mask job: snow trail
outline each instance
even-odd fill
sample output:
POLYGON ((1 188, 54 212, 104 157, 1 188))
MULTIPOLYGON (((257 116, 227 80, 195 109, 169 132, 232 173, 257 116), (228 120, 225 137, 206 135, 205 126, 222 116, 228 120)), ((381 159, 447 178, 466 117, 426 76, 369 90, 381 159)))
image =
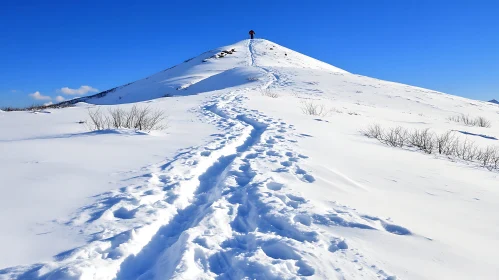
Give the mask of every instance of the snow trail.
POLYGON ((386 279, 393 276, 382 269, 384 263, 369 259, 362 251, 342 235, 342 231, 375 231, 401 236, 418 236, 404 227, 374 216, 364 214, 334 201, 326 208, 315 205, 290 188, 294 184, 313 184, 316 180, 315 173, 302 166, 311 159, 298 149, 297 142, 306 135, 296 132, 293 125, 270 117, 256 110, 247 109, 244 104, 247 94, 285 86, 291 78, 275 67, 257 65, 254 40, 248 40, 246 64, 266 72, 265 79, 255 85, 219 93, 198 108, 199 115, 204 121, 220 128, 223 132, 205 147, 193 147, 179 152, 173 159, 150 167, 149 172, 133 184, 100 196, 97 203, 81 209, 68 223, 93 238, 87 245, 59 254, 53 262, 25 267, 17 267, 0 271, 0 279, 240 279, 284 279, 309 277, 324 279, 354 279, 377 278, 386 279))
MULTIPOLYGON (((340 210, 321 213, 300 196, 287 192, 285 185, 275 181, 274 177, 259 171, 268 170, 279 173, 293 173, 296 179, 310 183, 314 181, 314 177, 296 164, 306 156, 295 154, 290 144, 296 142, 292 127, 283 122, 274 120, 258 112, 248 111, 241 106, 241 101, 245 98, 242 94, 256 89, 248 88, 241 91, 232 92, 217 98, 225 101, 203 107, 224 120, 237 121, 247 127, 251 127, 251 133, 244 143, 237 148, 237 153, 221 158, 200 177, 200 183, 193 203, 178 214, 172 221, 161 228, 152 240, 140 253, 125 260, 118 275, 117 279, 196 279, 209 278, 228 279, 249 277, 254 278, 281 278, 311 276, 327 277, 335 274, 338 278, 357 276, 353 273, 324 267, 313 268, 312 263, 325 255, 343 251, 349 247, 343 238, 332 236, 320 230, 312 224, 374 230, 386 230, 395 234, 411 234, 408 230, 398 226, 386 227, 387 223, 375 217, 367 219, 347 207, 337 206, 340 210), (283 154, 276 151, 288 150, 283 154), (376 226, 375 221, 381 222, 376 226)), ((386 273, 366 261, 353 260, 355 256, 345 253, 340 257, 344 269, 350 263, 360 264, 365 270, 360 276, 387 277, 386 273)), ((279 79, 270 70, 264 69, 269 75, 269 80, 261 87, 266 89, 279 79)), ((250 42, 248 46, 252 65, 254 61, 250 42)), ((352 265, 352 271, 358 269, 352 265)))
POLYGON ((248 66, 255 66, 255 60, 253 48, 253 44, 254 40, 249 40, 248 43, 249 60, 248 66))
MULTIPOLYGON (((178 258, 178 252, 175 252, 174 246, 178 247, 179 242, 186 242, 181 237, 186 231, 197 226, 201 220, 205 217, 211 205, 221 197, 221 190, 219 186, 226 176, 228 169, 233 163, 235 159, 252 147, 259 139, 267 127, 242 116, 238 116, 237 119, 245 123, 248 127, 252 127, 249 135, 243 143, 235 149, 235 153, 221 157, 201 175, 199 177, 199 185, 194 195, 196 195, 192 204, 181 211, 167 224, 159 230, 149 243, 143 248, 139 254, 130 257, 125 260, 121 266, 122 268, 117 277, 119 279, 136 279, 140 277, 150 278, 144 273, 153 273, 149 270, 154 263, 150 260, 164 259, 169 262, 166 266, 171 269, 160 275, 169 279, 176 265, 171 265, 171 260, 178 258)), ((216 108, 216 105, 205 106, 205 110, 209 110, 222 118, 226 115, 216 108)))

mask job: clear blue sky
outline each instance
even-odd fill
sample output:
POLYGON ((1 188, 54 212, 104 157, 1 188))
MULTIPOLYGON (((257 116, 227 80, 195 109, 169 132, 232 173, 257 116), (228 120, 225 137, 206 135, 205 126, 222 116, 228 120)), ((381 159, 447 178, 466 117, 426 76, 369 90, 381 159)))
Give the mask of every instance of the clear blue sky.
POLYGON ((60 89, 66 87, 77 89, 84 85, 104 90, 139 79, 174 65, 210 49, 245 39, 249 29, 254 29, 259 36, 352 72, 373 77, 410 84, 481 100, 499 98, 499 0, 456 1, 446 0, 376 0, 352 1, 317 0, 313 1, 285 0, 266 1, 250 0, 184 1, 52 0, 44 1, 2 0, 0 4, 0 106, 19 106, 48 101, 34 99, 28 95, 38 91, 43 96, 76 96, 63 94, 60 89))

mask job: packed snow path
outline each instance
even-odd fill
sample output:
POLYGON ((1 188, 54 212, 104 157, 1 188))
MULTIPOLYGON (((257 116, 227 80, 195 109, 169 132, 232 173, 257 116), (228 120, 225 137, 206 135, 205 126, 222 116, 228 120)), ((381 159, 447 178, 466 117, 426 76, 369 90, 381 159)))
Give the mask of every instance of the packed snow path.
MULTIPOLYGON (((293 99, 320 100, 330 85, 320 87, 319 83, 332 80, 335 106, 348 106, 369 117, 380 103, 387 107, 387 116, 396 111, 386 104, 401 102, 402 116, 412 115, 399 121, 413 122, 415 118, 407 105, 415 103, 431 112, 438 108, 430 99, 447 100, 452 98, 424 90, 354 75, 263 40, 247 40, 236 45, 236 52, 217 60, 209 53, 187 61, 179 66, 117 89, 94 101, 98 104, 141 101, 164 96, 166 89, 189 96, 208 91, 207 99, 191 110, 202 122, 217 127, 220 133, 212 135, 211 141, 205 145, 183 149, 170 159, 147 167, 145 174, 124 181, 112 191, 98 195, 94 204, 83 207, 64 224, 90 239, 85 245, 59 254, 50 262, 0 269, 0 279, 400 279, 400 272, 418 279, 427 279, 436 266, 445 268, 441 274, 453 279, 448 270, 467 258, 447 260, 441 251, 448 252, 446 240, 436 242, 421 232, 421 222, 416 228, 416 215, 404 220, 377 217, 381 209, 370 206, 377 194, 367 178, 397 182, 396 172, 407 172, 398 166, 378 167, 364 155, 374 149, 372 142, 357 144, 361 160, 369 163, 366 168, 355 153, 345 156, 339 161, 325 155, 325 161, 318 161, 318 153, 327 153, 331 145, 351 149, 352 137, 341 135, 331 128, 326 118, 310 117, 316 136, 322 131, 336 133, 323 138, 327 144, 304 151, 304 143, 315 138, 298 126, 297 118, 272 117, 269 108, 250 109, 251 100, 247 97, 270 91, 292 91, 289 98, 280 99, 278 105, 296 110, 293 99), (340 167, 351 157, 354 163, 345 163, 376 174, 361 178, 348 176, 340 167), (368 197, 364 212, 342 203, 345 197, 356 195, 368 197), (329 193, 324 200, 312 200, 321 195, 319 184, 338 189, 334 194, 344 196, 337 199, 329 193), (401 92, 417 91, 412 100, 397 95, 401 92), (281 59, 268 59, 270 50, 275 51, 281 59), (147 85, 147 96, 137 95, 147 85), (377 90, 371 94, 359 95, 362 91, 377 90), (429 252, 417 252, 422 247, 429 252)), ((396 191, 381 193, 385 204, 403 205, 414 197, 398 202, 393 192, 409 193, 419 188, 406 182, 408 188, 396 185, 396 191)), ((419 182, 427 175, 432 184, 438 185, 430 172, 420 173, 416 166, 416 175, 405 180, 419 182)), ((344 134, 357 134, 356 117, 342 119, 346 126, 356 127, 344 134)), ((403 157, 406 151, 395 151, 392 157, 403 157)), ((403 212, 403 207, 393 206, 390 211, 403 212)), ((451 99, 459 106, 470 101, 451 99)), ((423 211, 425 207, 418 202, 417 209, 423 211)), ((418 116, 427 122, 433 117, 418 116)), ((452 109, 438 110, 447 113, 452 109)))

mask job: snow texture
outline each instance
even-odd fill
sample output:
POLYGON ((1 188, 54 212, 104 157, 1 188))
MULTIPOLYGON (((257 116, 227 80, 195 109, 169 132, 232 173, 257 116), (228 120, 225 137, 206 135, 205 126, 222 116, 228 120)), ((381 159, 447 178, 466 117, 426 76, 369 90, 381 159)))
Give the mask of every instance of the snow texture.
POLYGON ((71 100, 74 107, 36 112, 0 112, 1 182, 0 279, 495 279, 499 272, 496 252, 499 247, 499 203, 498 174, 479 167, 406 149, 391 148, 366 138, 359 131, 375 122, 387 126, 399 125, 409 129, 429 128, 440 132, 454 130, 481 146, 494 144, 499 134, 498 107, 491 103, 471 100, 425 89, 352 74, 263 39, 243 41, 202 54, 179 65, 141 80, 93 96, 71 100), (90 132, 79 122, 87 120, 87 109, 128 108, 134 105, 166 110, 169 116, 167 131, 149 133, 125 130, 90 132), (462 113, 491 120, 491 128, 466 127, 447 118, 462 113), (319 116, 304 115, 301 108, 307 102, 324 106, 326 113, 319 116), (271 99, 267 92, 277 93, 271 99))

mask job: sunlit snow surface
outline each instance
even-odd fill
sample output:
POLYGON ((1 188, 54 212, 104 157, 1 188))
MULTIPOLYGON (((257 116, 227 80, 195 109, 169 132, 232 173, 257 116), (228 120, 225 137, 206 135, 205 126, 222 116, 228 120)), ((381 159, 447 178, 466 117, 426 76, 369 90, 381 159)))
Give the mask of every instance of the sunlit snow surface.
POLYGON ((499 145, 499 107, 495 104, 467 99, 429 90, 352 74, 265 40, 244 41, 204 53, 180 65, 116 89, 100 98, 90 98, 74 107, 40 112, 0 112, 0 145, 2 153, 0 164, 0 224, 0 279, 497 279, 499 268, 496 251, 499 246, 499 175, 475 165, 410 150, 387 147, 358 132, 375 122, 387 127, 430 128, 436 132, 454 130, 480 146, 499 145), (168 127, 165 131, 147 133, 122 130, 91 132, 80 121, 86 121, 89 109, 115 107, 130 108, 133 104, 168 111, 168 127), (492 124, 491 128, 468 127, 447 119, 460 113, 488 118, 492 124), (321 104, 331 112, 325 116, 309 116, 302 113, 303 101, 321 104), (236 51, 221 57, 215 55, 232 49, 236 51), (269 92, 279 96, 270 99, 269 92))

